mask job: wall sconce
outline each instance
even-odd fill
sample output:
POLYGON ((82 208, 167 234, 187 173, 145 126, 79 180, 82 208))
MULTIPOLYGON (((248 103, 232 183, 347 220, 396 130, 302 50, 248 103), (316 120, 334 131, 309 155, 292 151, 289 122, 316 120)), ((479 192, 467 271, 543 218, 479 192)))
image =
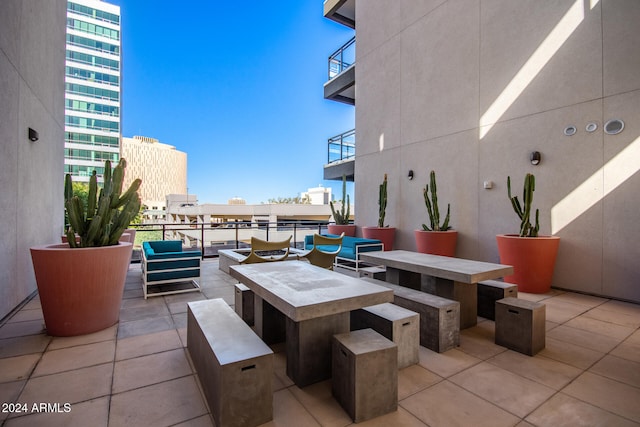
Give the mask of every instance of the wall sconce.
POLYGON ((414 176, 414 172, 413 170, 409 170, 408 174, 408 178, 409 180, 413 180, 414 176))
POLYGON ((35 142, 39 140, 39 135, 37 131, 31 128, 28 128, 28 137, 30 141, 35 142))
POLYGON ((533 151, 530 156, 530 160, 532 165, 538 165, 541 161, 541 153, 537 151, 533 151))

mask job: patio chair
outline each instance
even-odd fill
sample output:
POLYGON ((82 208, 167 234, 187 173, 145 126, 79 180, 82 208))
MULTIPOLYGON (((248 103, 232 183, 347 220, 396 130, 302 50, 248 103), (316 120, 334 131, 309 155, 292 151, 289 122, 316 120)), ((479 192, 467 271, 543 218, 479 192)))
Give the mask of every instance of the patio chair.
POLYGON ((335 258, 342 248, 342 241, 344 236, 344 232, 340 236, 336 237, 323 236, 319 234, 314 234, 313 239, 313 248, 305 254, 299 256, 299 258, 305 258, 313 265, 332 270, 335 262, 335 258))
POLYGON ((267 262, 281 261, 286 260, 289 255, 290 244, 292 237, 291 235, 287 240, 279 241, 267 241, 253 237, 251 239, 251 252, 247 257, 239 262, 241 264, 245 264, 267 262))

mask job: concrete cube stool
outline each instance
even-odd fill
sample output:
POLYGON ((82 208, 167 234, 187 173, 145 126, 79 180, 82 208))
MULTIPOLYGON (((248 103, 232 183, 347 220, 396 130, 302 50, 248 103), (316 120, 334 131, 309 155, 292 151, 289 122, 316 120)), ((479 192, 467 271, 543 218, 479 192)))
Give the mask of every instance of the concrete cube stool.
POLYGON ((491 320, 495 320, 495 302, 501 299, 510 297, 517 298, 517 285, 495 280, 488 280, 477 283, 477 315, 491 320))
POLYGON ((254 326, 254 294, 246 285, 239 283, 235 285, 235 312, 250 326, 254 326))
POLYGON ((343 334, 334 335, 332 346, 332 394, 355 422, 361 422, 397 410, 398 400, 397 377, 397 346, 391 341, 371 329, 365 329, 343 334))
POLYGON ((273 368, 273 352, 230 307, 222 298, 188 303, 187 347, 203 391, 216 425, 218 426, 255 427, 273 419, 273 392, 272 388, 273 368))
POLYGON ((419 335, 420 317, 418 313, 412 311, 390 303, 386 303, 355 310, 351 312, 351 330, 353 331, 362 329, 371 328, 393 342, 398 346, 398 368, 401 369, 419 362, 419 335))
POLYGON ((545 305, 540 303, 510 297, 499 300, 495 304, 495 343, 521 353, 532 356, 545 348, 545 305))
POLYGON ((371 267, 364 267, 359 269, 360 277, 366 277, 380 280, 384 280, 386 275, 386 268, 377 266, 373 266, 371 267))

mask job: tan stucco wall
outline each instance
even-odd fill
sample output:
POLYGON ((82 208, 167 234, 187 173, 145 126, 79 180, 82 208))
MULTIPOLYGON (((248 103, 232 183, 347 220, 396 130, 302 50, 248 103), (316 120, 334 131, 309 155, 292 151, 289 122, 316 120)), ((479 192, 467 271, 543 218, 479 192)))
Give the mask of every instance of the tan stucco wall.
POLYGON ((3 232, 0 242, 0 320, 36 289, 29 250, 31 246, 59 241, 63 226, 64 215, 63 206, 64 80, 66 0, 3 0, 0 9, 0 180, 2 187, 0 194, 0 214, 3 232), (28 138, 29 126, 39 132, 39 141, 31 142, 28 138))
POLYGON ((567 0, 555 1, 523 0, 466 0, 400 1, 392 7, 384 0, 367 0, 357 4, 356 118, 357 142, 355 201, 358 226, 375 225, 377 218, 377 193, 384 172, 389 175, 389 201, 387 223, 398 228, 396 247, 415 250, 413 232, 427 217, 421 192, 431 169, 436 169, 441 210, 452 204, 452 225, 460 232, 458 257, 498 262, 495 234, 517 232, 519 222, 506 196, 506 177, 511 174, 516 193, 521 195, 524 173, 531 172, 538 178, 533 207, 540 208, 541 232, 562 237, 553 286, 640 302, 640 253, 638 212, 640 208, 640 52, 640 2, 629 0, 567 0), (626 129, 618 135, 605 135, 602 125, 611 118, 624 119, 626 129), (542 152, 542 164, 533 167, 528 158, 533 150, 542 152), (578 132, 569 138, 562 133, 567 125, 576 125, 578 132), (584 131, 588 122, 599 124, 594 133, 584 131), (483 189, 483 181, 494 181, 493 189, 483 189), (495 107, 496 100, 508 100, 502 108, 495 107), (415 179, 407 180, 408 170, 415 170, 415 179))

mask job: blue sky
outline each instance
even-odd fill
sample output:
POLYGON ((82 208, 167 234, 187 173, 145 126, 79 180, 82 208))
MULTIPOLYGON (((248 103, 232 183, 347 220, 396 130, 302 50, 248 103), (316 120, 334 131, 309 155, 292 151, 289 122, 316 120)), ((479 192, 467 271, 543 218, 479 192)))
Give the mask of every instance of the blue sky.
POLYGON ((327 79, 327 57, 352 37, 354 31, 322 17, 322 0, 286 0, 275 3, 262 1, 209 1, 177 2, 173 1, 107 0, 122 7, 122 118, 123 136, 143 135, 156 138, 188 154, 188 193, 197 194, 200 203, 226 203, 231 197, 242 197, 249 203, 266 202, 269 198, 292 197, 319 184, 333 188, 334 198, 341 198, 341 182, 322 180, 323 165, 327 159, 327 139, 354 127, 354 107, 323 99, 323 84, 327 79))

